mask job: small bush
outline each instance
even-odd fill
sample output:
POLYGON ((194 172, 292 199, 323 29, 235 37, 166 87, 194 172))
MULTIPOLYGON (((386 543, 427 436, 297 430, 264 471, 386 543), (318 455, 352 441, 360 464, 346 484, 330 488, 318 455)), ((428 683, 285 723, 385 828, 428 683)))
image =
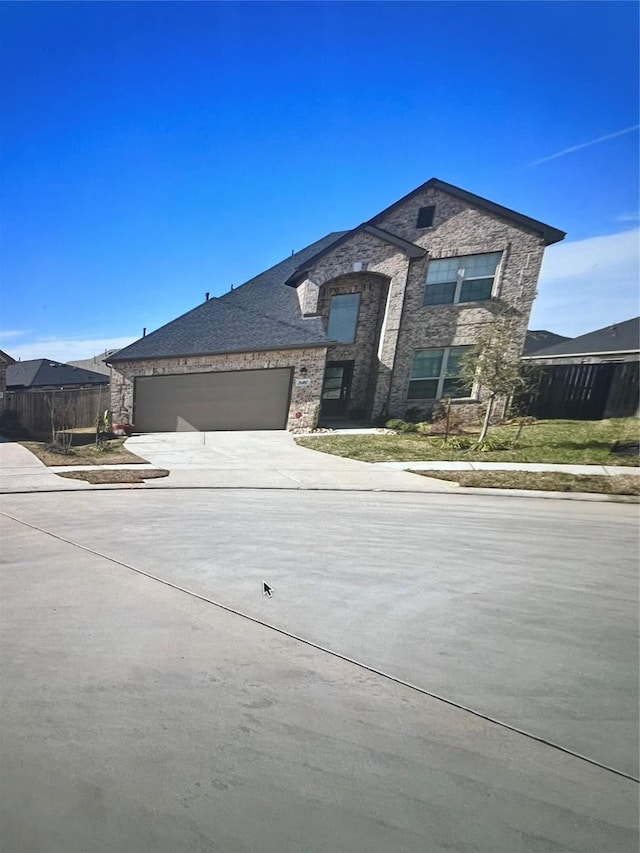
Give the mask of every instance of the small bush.
POLYGON ((510 450, 514 448, 514 441, 509 439, 502 439, 488 435, 483 441, 476 444, 475 449, 481 452, 493 452, 505 450, 510 450))
POLYGON ((468 450, 473 446, 474 442, 472 438, 464 436, 454 435, 456 436, 450 436, 445 446, 453 450, 468 450))
POLYGON ((398 432, 413 432, 417 431, 417 425, 397 418, 394 418, 387 421, 385 425, 386 429, 391 429, 398 432))
POLYGON ((431 433, 431 429, 432 425, 427 421, 423 421, 416 424, 416 430, 419 434, 424 435, 428 435, 431 433))

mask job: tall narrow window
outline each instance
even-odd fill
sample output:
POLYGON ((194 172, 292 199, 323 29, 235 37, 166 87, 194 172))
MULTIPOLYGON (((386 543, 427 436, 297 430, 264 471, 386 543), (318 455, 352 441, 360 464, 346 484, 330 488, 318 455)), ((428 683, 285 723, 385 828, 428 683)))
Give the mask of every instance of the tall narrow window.
POLYGON ((360 300, 360 293, 354 294, 336 295, 331 298, 327 335, 331 341, 343 343, 353 343, 355 338, 360 300))
POLYGON ((501 256, 501 252, 497 252, 429 261, 423 305, 453 304, 488 300, 492 295, 496 273, 501 256))

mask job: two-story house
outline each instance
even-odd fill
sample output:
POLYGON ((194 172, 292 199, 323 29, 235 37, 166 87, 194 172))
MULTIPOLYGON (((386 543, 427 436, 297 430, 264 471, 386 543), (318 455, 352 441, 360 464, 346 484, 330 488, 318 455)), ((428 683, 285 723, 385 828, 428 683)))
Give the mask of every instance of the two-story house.
POLYGON ((513 354, 521 354, 545 246, 563 240, 564 232, 433 178, 353 230, 332 233, 219 298, 211 299, 106 359, 113 367, 112 406, 116 420, 130 419, 140 431, 243 429, 312 429, 322 419, 402 416, 410 408, 427 414, 442 396, 453 397, 469 417, 479 417, 482 400, 478 388, 464 387, 459 376, 459 360, 481 331, 506 307, 513 319, 513 354))

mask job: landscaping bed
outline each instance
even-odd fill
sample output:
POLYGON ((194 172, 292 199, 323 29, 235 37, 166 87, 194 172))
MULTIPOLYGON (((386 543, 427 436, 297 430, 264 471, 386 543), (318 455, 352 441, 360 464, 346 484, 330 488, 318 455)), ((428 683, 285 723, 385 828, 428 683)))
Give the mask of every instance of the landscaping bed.
POLYGON ((106 470, 101 470, 64 472, 58 472, 56 476, 85 481, 92 484, 142 483, 146 480, 165 477, 169 475, 169 471, 164 469, 158 469, 126 470, 119 469, 115 470, 106 470))
POLYGON ((421 435, 414 432, 406 432, 390 435, 373 434, 304 436, 295 439, 302 447, 367 462, 402 461, 465 461, 578 464, 638 466, 639 456, 611 452, 614 444, 638 441, 639 423, 637 417, 599 421, 573 421, 561 420, 539 421, 525 426, 518 437, 519 425, 514 423, 491 427, 485 449, 481 450, 473 446, 479 433, 479 426, 465 428, 464 435, 451 436, 447 442, 442 435, 421 435), (454 445, 464 443, 466 438, 471 447, 459 449, 454 445), (497 445, 504 449, 491 449, 497 445))
POLYGON ((456 482, 465 487, 570 492, 594 493, 616 495, 640 495, 640 478, 636 475, 575 475, 552 472, 485 471, 461 472, 425 471, 413 471, 412 473, 434 478, 456 482))
POLYGON ((124 449, 125 438, 116 438, 107 440, 99 445, 95 445, 95 430, 92 443, 83 444, 74 442, 66 452, 54 447, 49 442, 27 440, 19 442, 47 466, 76 465, 95 465, 140 464, 148 461, 124 449))

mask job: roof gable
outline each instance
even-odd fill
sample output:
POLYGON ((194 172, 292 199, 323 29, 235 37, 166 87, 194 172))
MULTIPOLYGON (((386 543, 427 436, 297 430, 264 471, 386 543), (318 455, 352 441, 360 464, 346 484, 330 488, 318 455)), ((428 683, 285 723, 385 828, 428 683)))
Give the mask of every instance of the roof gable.
POLYGON ((563 240, 566 235, 564 232, 484 198, 435 178, 432 178, 385 209, 369 220, 369 224, 375 225, 379 221, 417 195, 428 189, 432 188, 448 194, 486 211, 494 216, 507 220, 523 228, 540 234, 546 246, 563 240))

